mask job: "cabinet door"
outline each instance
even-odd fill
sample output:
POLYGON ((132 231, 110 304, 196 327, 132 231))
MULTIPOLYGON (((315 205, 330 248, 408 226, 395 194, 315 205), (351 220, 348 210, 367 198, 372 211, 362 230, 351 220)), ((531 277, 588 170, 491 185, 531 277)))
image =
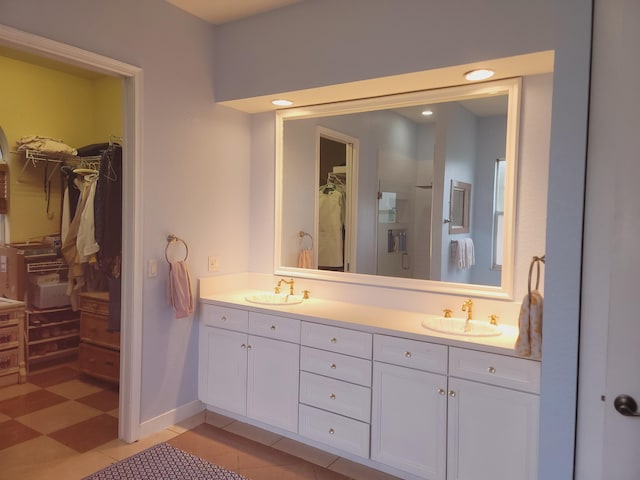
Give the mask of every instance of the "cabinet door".
POLYGON ((494 480, 498 479, 521 480, 537 480, 539 397, 537 395, 455 378, 449 378, 448 480, 494 480))
POLYGON ((447 381, 446 376, 378 362, 374 362, 372 419, 371 428, 372 435, 371 450, 371 459, 430 480, 444 480, 446 472, 446 432, 447 398, 446 393, 447 381))
POLYGON ((210 327, 202 327, 200 332, 201 336, 200 343, 201 350, 200 367, 200 400, 206 404, 221 408, 242 415, 246 415, 247 350, 247 334, 210 327))
POLYGON ((297 433, 298 415, 299 356, 300 345, 256 336, 249 336, 247 398, 247 416, 258 421, 297 433))

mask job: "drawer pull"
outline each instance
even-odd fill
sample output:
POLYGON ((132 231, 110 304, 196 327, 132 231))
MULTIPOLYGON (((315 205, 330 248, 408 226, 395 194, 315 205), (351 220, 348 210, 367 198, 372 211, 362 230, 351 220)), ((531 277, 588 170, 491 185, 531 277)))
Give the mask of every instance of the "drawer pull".
POLYGON ((270 328, 271 331, 275 331, 276 330, 276 326, 274 325, 273 324, 270 328))
POLYGON ((336 399, 336 395, 332 393, 332 395, 331 393, 329 397, 331 400, 335 400, 336 399))
POLYGON ((222 316, 221 319, 222 322, 226 322, 227 321, 227 317, 226 316, 222 316))
POLYGON ((334 337, 331 339, 331 343, 335 344, 336 342, 337 344, 337 339, 338 338, 334 337))
POLYGON ((408 352, 405 352, 404 356, 407 358, 411 358, 412 356, 411 352, 407 351, 408 352))
POLYGON ((336 369, 337 367, 335 363, 332 363, 330 366, 331 369, 336 369))
POLYGON ((452 390, 449 391, 449 396, 452 398, 456 397, 456 392, 452 390))
POLYGON ((492 366, 488 367, 487 371, 491 374, 495 374, 496 372, 496 368, 492 366))
POLYGON ((439 395, 443 396, 447 393, 445 389, 439 388, 437 391, 439 395))
POLYGON ((330 435, 334 435, 335 432, 333 428, 330 428, 328 431, 328 432, 330 435))

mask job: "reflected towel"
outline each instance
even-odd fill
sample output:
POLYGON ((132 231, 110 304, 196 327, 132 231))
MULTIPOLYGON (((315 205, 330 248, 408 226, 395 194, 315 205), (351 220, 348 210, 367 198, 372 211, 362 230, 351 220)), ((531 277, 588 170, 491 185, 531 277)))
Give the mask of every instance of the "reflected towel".
POLYGON ((298 259, 298 265, 297 263, 298 268, 306 268, 308 269, 313 268, 313 263, 312 259, 313 255, 313 251, 310 249, 302 249, 299 254, 298 259))
POLYGON ((472 267, 475 263, 475 259, 474 244, 471 238, 459 239, 456 244, 455 255, 456 264, 458 269, 464 269, 472 267))
POLYGON ((167 284, 167 303, 174 308, 175 319, 184 318, 192 314, 194 310, 194 302, 191 287, 189 275, 186 263, 183 261, 170 262, 170 269, 169 278, 167 284))
POLYGON ((543 312, 543 298, 541 293, 537 290, 533 290, 530 295, 525 295, 522 304, 519 317, 519 334, 515 344, 515 352, 519 355, 536 359, 541 359, 542 332, 543 312))

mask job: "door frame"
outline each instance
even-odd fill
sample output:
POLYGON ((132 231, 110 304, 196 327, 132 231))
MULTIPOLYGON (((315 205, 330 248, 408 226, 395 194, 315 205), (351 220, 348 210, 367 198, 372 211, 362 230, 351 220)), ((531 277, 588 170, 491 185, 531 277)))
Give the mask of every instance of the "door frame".
POLYGON ((142 178, 141 169, 142 148, 141 144, 142 102, 142 69, 86 50, 12 28, 0 24, 0 44, 5 46, 108 75, 119 77, 123 80, 123 117, 124 122, 123 167, 122 269, 121 273, 122 303, 121 309, 122 317, 127 319, 122 328, 120 358, 119 437, 130 444, 140 438, 141 374, 142 296, 134 293, 142 291, 142 270, 136 259, 142 258, 141 205, 142 194, 138 179, 142 178))

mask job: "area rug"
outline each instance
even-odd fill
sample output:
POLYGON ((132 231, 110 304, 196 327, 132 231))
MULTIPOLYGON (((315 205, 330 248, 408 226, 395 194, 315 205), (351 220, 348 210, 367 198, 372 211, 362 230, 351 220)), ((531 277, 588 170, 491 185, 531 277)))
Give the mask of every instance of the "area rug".
POLYGON ((198 457, 178 449, 166 443, 161 443, 107 467, 87 477, 82 480, 248 480, 247 478, 204 460, 198 457))

